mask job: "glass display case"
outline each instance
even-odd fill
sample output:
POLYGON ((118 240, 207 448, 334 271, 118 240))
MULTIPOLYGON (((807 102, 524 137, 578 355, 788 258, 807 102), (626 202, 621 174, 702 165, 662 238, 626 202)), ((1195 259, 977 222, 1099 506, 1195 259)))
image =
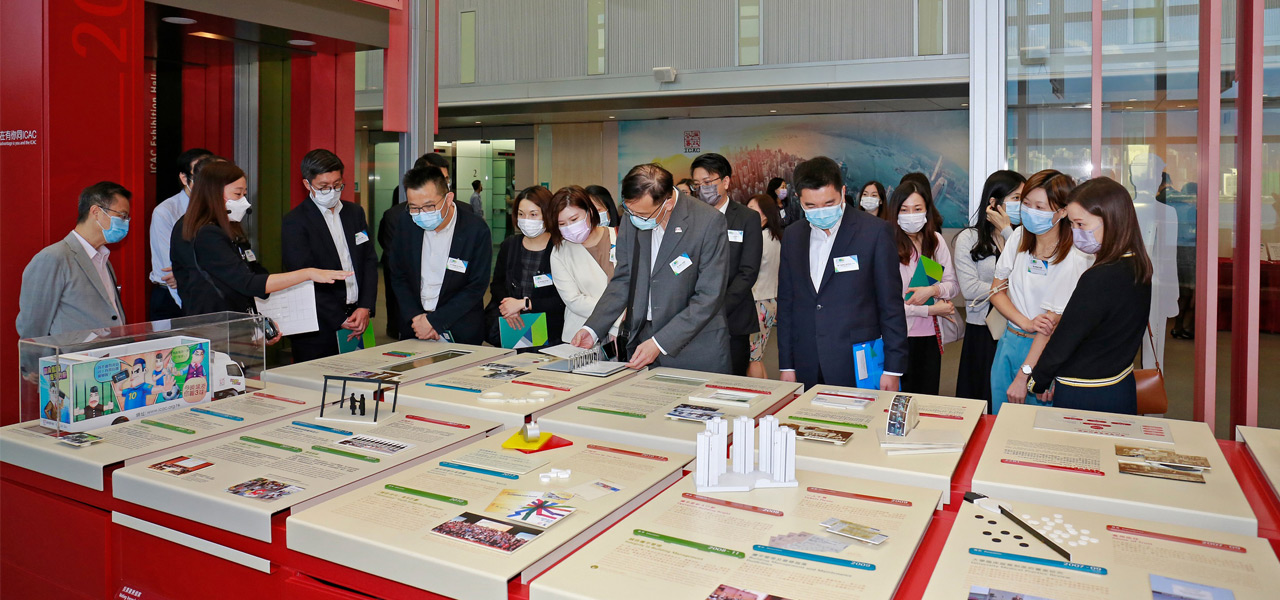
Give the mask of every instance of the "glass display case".
POLYGON ((225 312, 19 340, 20 384, 18 399, 21 422, 37 421, 53 435, 83 432, 235 395, 262 387, 258 380, 265 367, 266 340, 260 315, 225 312))

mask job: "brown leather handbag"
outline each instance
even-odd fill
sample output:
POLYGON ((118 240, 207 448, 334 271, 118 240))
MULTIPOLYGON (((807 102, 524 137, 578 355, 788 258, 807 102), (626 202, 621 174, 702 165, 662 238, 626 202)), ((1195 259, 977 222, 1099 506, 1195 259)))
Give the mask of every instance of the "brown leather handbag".
POLYGON ((1156 365, 1156 369, 1135 369, 1133 373, 1137 390, 1137 414, 1165 414, 1168 409, 1168 399, 1163 376, 1158 357, 1154 357, 1155 348, 1153 332, 1148 322, 1148 335, 1156 365))

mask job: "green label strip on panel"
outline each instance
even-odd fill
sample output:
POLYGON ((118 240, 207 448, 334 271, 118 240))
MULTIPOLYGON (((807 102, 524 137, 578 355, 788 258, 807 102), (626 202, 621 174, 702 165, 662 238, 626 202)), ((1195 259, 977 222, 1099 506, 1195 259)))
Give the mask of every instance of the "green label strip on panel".
POLYGON ((380 462, 379 458, 373 457, 352 452, 345 451, 318 445, 313 445, 311 449, 318 451, 374 463, 380 462))
POLYGON ((191 429, 156 421, 143 419, 141 423, 156 427, 162 428, 173 431, 186 434, 196 434, 197 432, 191 429))
POLYGON ((688 547, 696 550, 724 555, 739 558, 746 558, 744 552, 673 537, 641 529, 635 529, 633 532, 635 535, 664 542, 688 547))
POLYGON ((867 429, 866 425, 862 424, 834 421, 810 418, 794 416, 789 416, 788 419, 798 421, 815 423, 836 426, 847 427, 861 429, 867 429))
POLYGON ((580 406, 577 408, 580 410, 595 412, 642 419, 646 418, 646 415, 638 413, 629 412, 590 407, 580 406))
POLYGON ((462 506, 466 506, 469 501, 459 498, 446 496, 425 491, 391 484, 383 486, 388 490, 421 497, 462 506))
POLYGON ((303 452, 302 448, 274 442, 248 436, 240 436, 239 440, 247 442, 274 448, 291 452, 303 452))

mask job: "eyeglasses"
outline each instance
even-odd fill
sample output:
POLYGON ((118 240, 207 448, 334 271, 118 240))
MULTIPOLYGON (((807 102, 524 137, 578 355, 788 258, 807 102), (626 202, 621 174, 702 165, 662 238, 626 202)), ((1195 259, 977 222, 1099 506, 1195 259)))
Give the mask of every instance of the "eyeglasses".
POLYGON ((130 221, 130 212, 125 212, 115 211, 103 206, 98 207, 110 215, 114 216, 118 216, 126 221, 130 221))
POLYGON ((657 208, 652 211, 647 215, 643 216, 635 212, 626 202, 622 203, 623 212, 630 216, 634 216, 644 220, 652 220, 662 209, 666 202, 664 201, 659 204, 657 208))
POLYGON ((443 201, 440 202, 428 204, 421 207, 414 207, 410 204, 407 209, 410 215, 414 215, 426 212, 433 212, 443 208, 443 201))
POLYGON ((714 179, 707 179, 700 182, 695 180, 694 183, 700 186, 709 185, 715 184, 720 181, 723 177, 718 176, 714 179))
POLYGON ((341 193, 346 187, 341 183, 337 184, 332 186, 324 187, 313 187, 314 191, 322 193, 326 193, 331 191, 335 191, 341 193))

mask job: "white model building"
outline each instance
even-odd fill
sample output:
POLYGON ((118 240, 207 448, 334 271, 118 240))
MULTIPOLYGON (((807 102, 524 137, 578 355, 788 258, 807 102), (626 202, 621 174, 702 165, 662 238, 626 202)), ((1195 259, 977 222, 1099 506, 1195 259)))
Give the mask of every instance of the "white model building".
POLYGON ((795 476, 795 430, 779 426, 777 418, 771 415, 760 418, 758 428, 754 420, 742 415, 734 419, 734 443, 732 447, 732 471, 728 466, 727 448, 728 444, 728 422, 718 416, 706 422, 706 430, 698 434, 695 481, 698 492, 741 492, 759 488, 799 486, 795 476), (753 427, 758 433, 758 459, 757 454, 757 440, 753 433, 753 427))

